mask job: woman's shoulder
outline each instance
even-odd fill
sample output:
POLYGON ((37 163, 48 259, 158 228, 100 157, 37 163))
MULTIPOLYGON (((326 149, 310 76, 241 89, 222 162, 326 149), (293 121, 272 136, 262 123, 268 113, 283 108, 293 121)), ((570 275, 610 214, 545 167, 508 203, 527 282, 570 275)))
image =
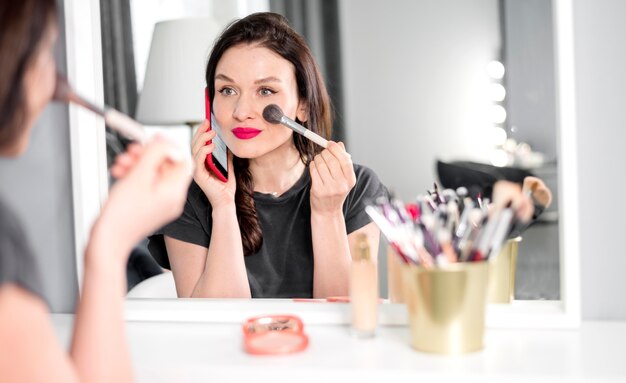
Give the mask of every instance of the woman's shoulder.
POLYGON ((206 213, 206 211, 210 209, 210 205, 207 197, 204 192, 193 179, 188 189, 187 200, 185 210, 192 208, 194 211, 199 212, 206 213))
POLYGON ((374 170, 364 165, 354 163, 353 165, 355 174, 357 181, 356 186, 363 185, 375 186, 379 187, 384 187, 384 186, 380 179, 374 170))
POLYGON ((200 187, 193 179, 189 186, 188 191, 188 200, 190 200, 197 203, 207 203, 208 201, 207 197, 206 196, 200 187))
POLYGON ((369 168, 368 166, 356 163, 353 163, 354 170, 357 177, 362 176, 370 177, 374 177, 378 178, 376 174, 373 169, 369 168))
POLYGON ((374 170, 367 166, 355 163, 353 165, 356 178, 356 183, 350 194, 357 196, 365 196, 373 198, 385 195, 388 193, 387 188, 380 179, 374 170))

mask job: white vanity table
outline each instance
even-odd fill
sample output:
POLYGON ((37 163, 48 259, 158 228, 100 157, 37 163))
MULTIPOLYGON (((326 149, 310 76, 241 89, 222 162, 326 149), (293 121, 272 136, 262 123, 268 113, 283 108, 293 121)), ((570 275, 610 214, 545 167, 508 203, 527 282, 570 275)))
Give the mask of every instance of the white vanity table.
MULTIPOLYGON (((404 326, 380 326, 376 339, 362 340, 352 338, 348 325, 304 325, 310 340, 309 347, 303 352, 291 355, 271 357, 250 356, 243 351, 241 325, 235 324, 128 321, 127 330, 136 377, 138 382, 296 382, 390 382, 394 381, 429 382, 509 382, 626 382, 626 322, 584 322, 577 329, 487 329, 484 351, 458 356, 438 356, 415 351, 409 346, 409 329, 404 326)), ((55 314, 52 319, 63 344, 70 344, 72 315, 55 314)))

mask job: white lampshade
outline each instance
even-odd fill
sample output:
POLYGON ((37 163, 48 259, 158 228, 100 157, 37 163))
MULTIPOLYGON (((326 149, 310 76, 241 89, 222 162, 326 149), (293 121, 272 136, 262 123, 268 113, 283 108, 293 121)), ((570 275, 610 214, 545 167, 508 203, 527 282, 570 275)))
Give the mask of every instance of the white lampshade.
POLYGON ((204 109, 205 67, 213 42, 221 31, 221 25, 210 18, 195 18, 159 22, 155 26, 150 49, 143 87, 139 97, 136 114, 136 119, 140 122, 147 125, 170 125, 193 124, 204 120, 204 109))

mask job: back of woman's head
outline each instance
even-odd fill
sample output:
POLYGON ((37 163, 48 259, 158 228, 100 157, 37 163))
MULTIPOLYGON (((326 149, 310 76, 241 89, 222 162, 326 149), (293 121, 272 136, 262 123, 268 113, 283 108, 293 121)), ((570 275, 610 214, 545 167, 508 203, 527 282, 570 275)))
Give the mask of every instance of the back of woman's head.
MULTIPOLYGON (((308 115, 306 121, 300 121, 304 126, 326 138, 330 138, 332 127, 332 114, 328 94, 317 65, 309 48, 302 36, 297 33, 289 24, 286 18, 276 13, 265 12, 252 14, 229 25, 217 40, 210 55, 206 72, 206 80, 211 101, 215 93, 214 77, 218 62, 226 50, 239 44, 257 44, 274 52, 294 65, 299 98, 305 102, 308 108, 308 115)), ((310 160, 313 156, 321 151, 320 147, 301 136, 294 134, 294 141, 303 159, 310 160)))
MULTIPOLYGON (((209 58, 206 71, 206 82, 211 100, 213 100, 215 93, 214 79, 217 66, 224 53, 230 48, 240 44, 257 44, 272 51, 291 63, 295 68, 295 74, 299 97, 307 106, 307 114, 306 121, 299 121, 302 125, 326 138, 330 138, 332 126, 331 109, 328 93, 312 54, 304 39, 294 30, 283 16, 273 13, 254 13, 229 25, 216 42, 209 58)), ((262 233, 253 197, 253 182, 246 159, 234 158, 234 164, 237 181, 237 188, 235 198, 238 219, 245 256, 254 254, 260 250, 263 241, 262 233)), ((293 134, 293 140, 302 160, 308 162, 321 151, 320 147, 298 134, 293 134)))
POLYGON ((56 18, 56 5, 55 0, 1 0, 0 5, 0 149, 13 142, 20 133, 26 120, 26 95, 24 85, 24 75, 36 56, 44 36, 56 18))

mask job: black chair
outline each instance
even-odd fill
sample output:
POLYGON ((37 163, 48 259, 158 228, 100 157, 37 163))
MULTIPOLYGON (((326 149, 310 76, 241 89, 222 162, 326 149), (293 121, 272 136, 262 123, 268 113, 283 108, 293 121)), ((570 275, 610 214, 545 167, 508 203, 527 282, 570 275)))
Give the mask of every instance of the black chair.
POLYGON ((505 180, 517 183, 521 185, 527 176, 534 176, 531 172, 523 169, 511 167, 498 167, 491 165, 469 161, 463 161, 445 162, 437 160, 436 165, 439 182, 443 188, 456 189, 460 187, 466 187, 471 197, 476 198, 479 192, 483 198, 491 198, 494 183, 499 180, 505 180))
POLYGON ((127 289, 129 291, 135 286, 144 280, 156 275, 161 274, 163 271, 157 262, 148 251, 144 244, 140 244, 133 248, 128 260, 126 269, 127 273, 127 289))
POLYGON ((155 261, 157 262, 159 266, 165 269, 171 270, 171 268, 164 240, 163 235, 154 235, 149 237, 149 241, 147 245, 147 249, 155 261))

